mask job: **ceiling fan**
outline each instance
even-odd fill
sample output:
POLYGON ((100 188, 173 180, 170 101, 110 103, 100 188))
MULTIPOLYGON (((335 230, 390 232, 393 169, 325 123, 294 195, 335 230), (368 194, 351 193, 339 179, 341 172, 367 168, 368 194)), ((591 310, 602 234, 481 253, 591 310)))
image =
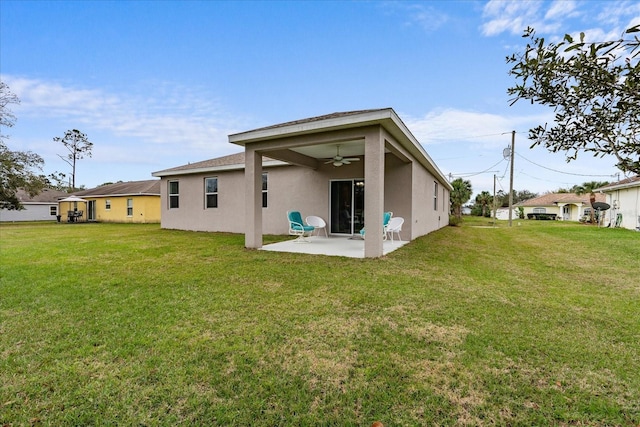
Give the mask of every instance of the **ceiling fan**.
POLYGON ((331 163, 336 167, 349 164, 353 161, 358 161, 361 159, 356 157, 346 158, 341 156, 339 150, 339 145, 336 146, 337 150, 337 155, 325 162, 325 164, 329 164, 331 163))

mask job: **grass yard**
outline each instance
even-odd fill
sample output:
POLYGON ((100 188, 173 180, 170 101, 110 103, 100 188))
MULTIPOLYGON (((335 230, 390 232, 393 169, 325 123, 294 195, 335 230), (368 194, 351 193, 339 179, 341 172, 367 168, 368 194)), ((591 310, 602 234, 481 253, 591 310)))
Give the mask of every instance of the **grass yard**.
MULTIPOLYGON (((640 232, 548 221, 514 221, 514 226, 484 227, 486 220, 468 218, 462 227, 449 227, 423 237, 381 259, 353 259, 244 250, 244 236, 164 230, 155 225, 81 224, 0 224, 0 425, 370 425, 378 419, 386 425, 474 425, 640 426, 640 232)), ((269 236, 267 242, 284 238, 269 236)))

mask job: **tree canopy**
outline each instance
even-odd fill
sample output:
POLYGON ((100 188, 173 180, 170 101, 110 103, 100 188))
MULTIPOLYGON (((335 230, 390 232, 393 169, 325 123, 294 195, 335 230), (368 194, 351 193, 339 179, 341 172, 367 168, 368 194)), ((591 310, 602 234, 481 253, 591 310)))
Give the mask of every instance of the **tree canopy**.
POLYGON ((640 173, 640 40, 636 34, 640 32, 640 24, 626 30, 618 40, 585 43, 585 34, 581 33, 578 40, 567 34, 560 43, 547 43, 544 38, 537 36, 533 28, 528 28, 522 37, 529 39, 524 52, 507 57, 507 63, 513 64, 509 74, 516 78, 516 84, 506 90, 512 97, 512 105, 520 99, 554 108, 555 120, 552 125, 541 125, 529 130, 529 139, 533 141, 532 147, 542 145, 552 152, 565 152, 567 161, 575 160, 580 152, 587 152, 597 156, 614 155, 618 161, 617 167, 626 172, 640 173))
POLYGON ((17 119, 9 108, 9 104, 19 104, 19 98, 9 90, 8 85, 0 81, 0 208, 10 210, 23 208, 16 194, 18 188, 22 188, 32 196, 37 194, 47 185, 47 179, 42 175, 36 174, 33 170, 41 170, 44 162, 40 156, 32 152, 10 151, 4 141, 9 137, 2 134, 1 127, 12 127, 17 119))
POLYGON ((451 182, 452 187, 453 189, 450 194, 451 211, 458 220, 462 217, 462 206, 471 198, 472 192, 472 186, 470 181, 457 178, 451 182))

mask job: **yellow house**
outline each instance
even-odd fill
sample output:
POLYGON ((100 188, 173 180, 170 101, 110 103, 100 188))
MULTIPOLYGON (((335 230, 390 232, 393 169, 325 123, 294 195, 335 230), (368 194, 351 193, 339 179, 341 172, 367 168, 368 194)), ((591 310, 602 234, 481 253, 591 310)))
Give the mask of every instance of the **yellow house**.
POLYGON ((84 221, 128 223, 160 223, 161 206, 160 197, 160 180, 121 182, 102 186, 87 190, 78 191, 72 194, 80 200, 66 202, 60 200, 60 212, 63 221, 72 222, 84 221))

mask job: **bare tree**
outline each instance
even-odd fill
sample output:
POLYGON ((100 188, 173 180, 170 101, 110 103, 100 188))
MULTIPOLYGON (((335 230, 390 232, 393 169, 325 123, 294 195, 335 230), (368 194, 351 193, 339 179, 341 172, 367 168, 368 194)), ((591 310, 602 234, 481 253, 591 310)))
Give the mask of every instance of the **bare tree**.
POLYGON ((91 151, 94 144, 87 139, 87 135, 76 129, 65 131, 64 137, 57 137, 53 138, 54 141, 62 143, 69 152, 67 156, 58 155, 60 158, 72 167, 72 181, 71 185, 72 191, 76 189, 76 165, 78 160, 82 159, 86 156, 91 157, 91 151))
POLYGON ((19 104, 20 102, 19 98, 14 94, 10 91, 9 87, 4 82, 0 81, 0 141, 7 139, 7 136, 2 134, 1 127, 11 127, 15 124, 16 118, 12 111, 8 107, 9 104, 19 104))

